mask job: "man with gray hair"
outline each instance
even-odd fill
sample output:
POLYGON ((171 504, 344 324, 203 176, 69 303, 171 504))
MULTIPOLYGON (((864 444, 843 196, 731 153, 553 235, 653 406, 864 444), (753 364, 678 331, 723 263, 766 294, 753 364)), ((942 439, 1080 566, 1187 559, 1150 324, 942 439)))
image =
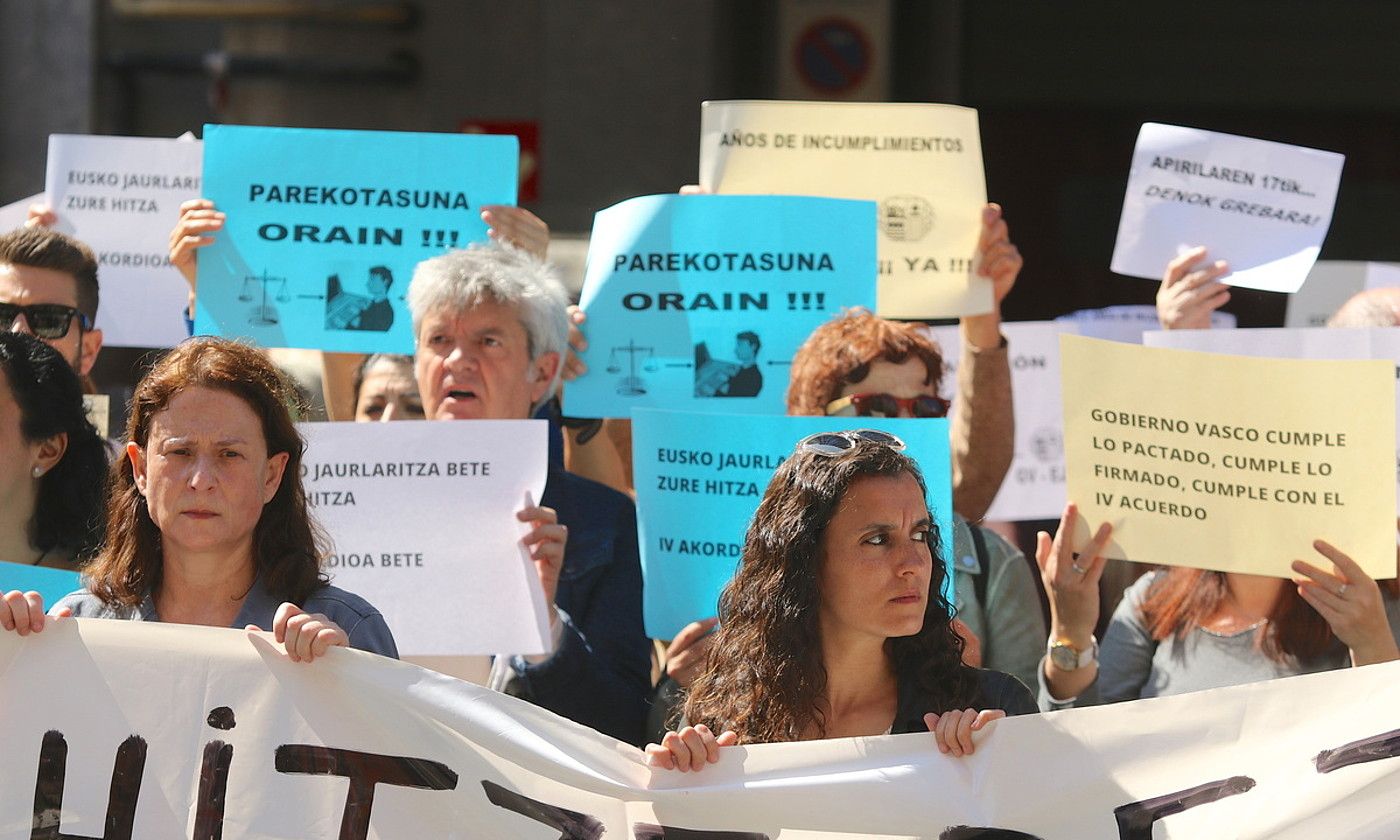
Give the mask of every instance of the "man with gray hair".
MULTIPOLYGON (((563 564, 536 563, 549 607, 555 648, 552 655, 498 657, 492 676, 493 686, 624 741, 641 745, 650 683, 649 643, 643 629, 641 607, 642 587, 633 501, 621 493, 552 465, 540 505, 557 511, 558 521, 569 529, 563 564)), ((557 387, 567 346, 567 295, 548 265, 522 251, 496 246, 454 251, 422 262, 416 268, 407 294, 415 332, 415 374, 427 419, 527 419, 547 401, 557 387)))

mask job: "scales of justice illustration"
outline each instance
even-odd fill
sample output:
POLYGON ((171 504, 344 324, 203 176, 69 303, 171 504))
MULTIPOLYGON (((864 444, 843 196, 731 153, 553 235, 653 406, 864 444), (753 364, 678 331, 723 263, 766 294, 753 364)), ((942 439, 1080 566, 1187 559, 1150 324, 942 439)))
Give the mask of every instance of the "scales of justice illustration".
POLYGON ((275 305, 269 302, 269 286, 275 287, 275 292, 272 296, 273 300, 280 303, 290 302, 291 298, 287 291, 287 278, 271 276, 265 268, 261 275, 248 275, 244 277, 238 300, 245 303, 254 301, 259 295, 249 289, 255 283, 260 289, 261 302, 254 308, 248 323, 258 326, 276 326, 279 322, 279 314, 275 305))
POLYGON ((618 381, 616 392, 623 396, 641 396, 647 393, 645 379, 638 375, 638 356, 642 359, 641 364, 643 371, 650 373, 659 369, 655 359, 655 347, 635 345, 635 339, 630 339, 627 345, 615 346, 610 349, 609 360, 606 370, 611 374, 622 373, 623 367, 619 360, 620 356, 626 355, 628 375, 621 377, 618 381))

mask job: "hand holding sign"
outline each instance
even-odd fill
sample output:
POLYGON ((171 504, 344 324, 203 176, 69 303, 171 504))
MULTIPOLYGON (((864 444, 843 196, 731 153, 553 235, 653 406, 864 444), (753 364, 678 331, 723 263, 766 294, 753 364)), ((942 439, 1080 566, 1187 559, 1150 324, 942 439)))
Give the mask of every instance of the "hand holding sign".
POLYGON ((1208 262, 1206 247, 1195 247, 1180 254, 1168 263, 1155 300, 1159 319, 1163 329, 1210 329, 1213 313, 1230 300, 1230 289, 1219 279, 1229 274, 1229 265, 1223 260, 1208 262))
POLYGON ((1003 216, 1001 207, 993 202, 983 207, 981 232, 972 265, 974 274, 992 281, 994 303, 990 312, 964 316, 961 320, 968 341, 980 349, 994 348, 1000 344, 1001 305, 1014 285, 1024 262, 1016 246, 1010 241, 1008 225, 1003 216))
MULTIPOLYGON (((33 591, 23 592, 15 590, 0 596, 0 625, 7 631, 17 632, 21 636, 27 636, 30 632, 39 633, 43 631, 46 621, 42 596, 33 591)), ((71 610, 66 607, 55 613, 55 618, 71 616, 71 610)))
MULTIPOLYGON (((349 647, 348 635, 340 626, 323 614, 317 613, 307 613, 293 603, 287 602, 280 605, 275 613, 272 631, 277 642, 283 644, 289 658, 294 662, 311 661, 318 657, 323 657, 332 646, 349 647)), ((261 628, 250 624, 244 628, 249 631, 261 632, 261 628)))
POLYGON ((567 527, 558 523, 557 514, 552 508, 534 505, 531 495, 527 492, 525 506, 515 515, 519 521, 531 523, 531 529, 522 539, 535 566, 545 596, 544 600, 551 624, 558 618, 554 601, 564 560, 564 554, 568 533, 567 527))
POLYGON ((1390 629, 1378 584, 1349 556, 1323 540, 1315 540, 1313 548, 1333 563, 1337 573, 1329 573, 1305 561, 1295 560, 1291 569, 1303 577, 1296 579, 1299 595, 1325 619, 1335 635, 1351 650, 1354 666, 1400 659, 1400 650, 1390 629))

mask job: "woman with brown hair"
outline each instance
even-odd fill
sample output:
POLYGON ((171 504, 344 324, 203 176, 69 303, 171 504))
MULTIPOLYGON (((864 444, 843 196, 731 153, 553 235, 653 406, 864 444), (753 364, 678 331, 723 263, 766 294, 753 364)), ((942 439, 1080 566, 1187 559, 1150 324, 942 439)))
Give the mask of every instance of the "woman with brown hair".
MULTIPOLYGON (((188 340, 164 357, 135 387, 124 455, 111 469, 107 543, 85 571, 86 589, 63 598, 54 608, 53 615, 271 629, 294 661, 315 659, 333 646, 350 646, 396 658, 394 640, 381 615, 363 599, 329 585, 319 565, 326 552, 326 538, 310 518, 300 477, 304 444, 288 413, 295 392, 261 352, 246 345, 212 337, 188 340)), ((35 593, 10 592, 0 606, 0 625, 24 633, 43 630, 43 603, 35 593)))
POLYGON ((1177 694, 1262 680, 1394 660, 1400 653, 1386 612, 1395 602, 1346 554, 1321 539, 1312 547, 1335 566, 1333 573, 1299 560, 1291 565, 1299 580, 1180 567, 1161 569, 1145 576, 1127 590, 1112 617, 1101 645, 1092 634, 1099 615, 1098 584, 1105 562, 1101 554, 1113 528, 1104 522, 1085 551, 1075 554, 1069 543, 1080 513, 1070 503, 1053 540, 1045 531, 1038 534, 1037 559, 1052 604, 1052 624, 1048 651, 1040 670, 1040 705, 1045 710, 1177 694))
POLYGON ((962 662, 963 642, 953 628, 943 590, 944 572, 921 473, 894 436, 873 430, 819 434, 803 440, 774 474, 748 531, 739 570, 720 598, 720 621, 704 672, 693 681, 684 710, 687 724, 646 749, 654 766, 683 770, 698 769, 718 759, 718 748, 724 745, 932 731, 941 751, 961 756, 973 752, 972 733, 999 717, 1036 711, 1028 689, 1009 675, 970 667, 962 662))

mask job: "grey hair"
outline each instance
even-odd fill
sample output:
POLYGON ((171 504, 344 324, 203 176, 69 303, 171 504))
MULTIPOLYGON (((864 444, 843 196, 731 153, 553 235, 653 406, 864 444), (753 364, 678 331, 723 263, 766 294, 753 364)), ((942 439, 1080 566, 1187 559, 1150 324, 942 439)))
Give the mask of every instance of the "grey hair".
POLYGON ((450 252, 420 262, 415 268, 407 293, 416 338, 425 317, 433 311, 445 309, 461 312, 487 301, 517 308, 527 336, 529 357, 532 362, 548 353, 559 353, 560 360, 546 397, 553 396, 561 377, 568 345, 568 296, 553 266, 520 249, 493 243, 450 252))

